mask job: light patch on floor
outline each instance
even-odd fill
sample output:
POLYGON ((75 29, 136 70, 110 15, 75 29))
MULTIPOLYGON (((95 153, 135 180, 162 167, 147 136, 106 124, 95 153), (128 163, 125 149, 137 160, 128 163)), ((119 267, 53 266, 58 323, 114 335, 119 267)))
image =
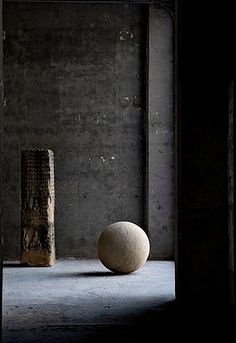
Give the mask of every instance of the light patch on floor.
POLYGON ((174 274, 174 262, 159 261, 147 261, 143 267, 134 273, 127 275, 116 275, 105 268, 99 260, 73 260, 60 260, 52 267, 23 267, 12 264, 5 264, 4 271, 3 314, 3 326, 5 342, 14 341, 13 336, 17 332, 19 342, 30 342, 32 338, 20 340, 20 333, 28 331, 43 332, 48 329, 56 331, 60 328, 83 328, 83 332, 87 331, 87 338, 95 328, 122 325, 131 325, 147 313, 154 313, 159 311, 163 305, 175 299, 174 274))

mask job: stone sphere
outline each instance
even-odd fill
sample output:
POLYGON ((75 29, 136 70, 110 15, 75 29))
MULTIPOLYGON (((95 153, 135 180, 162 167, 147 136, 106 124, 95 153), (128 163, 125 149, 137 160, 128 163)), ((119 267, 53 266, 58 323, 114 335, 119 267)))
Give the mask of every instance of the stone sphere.
POLYGON ((119 222, 116 222, 110 225, 102 231, 99 237, 97 246, 98 256, 103 265, 108 269, 116 273, 131 273, 137 270, 142 267, 145 263, 149 255, 150 249, 149 239, 144 231, 137 225, 130 222, 123 221, 119 222))

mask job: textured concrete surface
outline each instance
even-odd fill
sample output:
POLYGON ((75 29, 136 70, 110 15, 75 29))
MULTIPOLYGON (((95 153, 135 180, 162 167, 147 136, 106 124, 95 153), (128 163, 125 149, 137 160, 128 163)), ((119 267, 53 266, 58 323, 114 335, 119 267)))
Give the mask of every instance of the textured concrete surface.
POLYGON ((148 143, 147 147, 148 151, 147 158, 148 177, 147 202, 147 224, 149 237, 151 242, 151 258, 174 259, 174 190, 175 190, 174 183, 175 170, 174 163, 174 111, 173 106, 174 102, 173 95, 173 22, 168 12, 160 8, 150 6, 149 11, 149 36, 148 63, 149 67, 148 76, 148 128, 147 139, 148 143))
POLYGON ((174 257, 173 208, 174 192, 173 175, 173 104, 172 75, 173 69, 172 24, 169 14, 165 11, 151 6, 148 33, 150 40, 148 58, 145 62, 147 17, 148 7, 137 5, 112 5, 44 4, 4 3, 4 28, 8 36, 4 43, 4 75, 6 103, 4 121, 4 164, 5 168, 4 189, 4 235, 5 258, 17 258, 19 253, 20 163, 20 150, 25 149, 41 148, 54 150, 55 156, 56 198, 56 243, 58 256, 73 256, 96 257, 96 241, 102 228, 113 222, 123 220, 131 221, 148 230, 152 244, 151 249, 151 258, 170 259, 174 257), (144 116, 146 102, 148 116, 146 148, 144 138, 144 116), (144 148, 148 154, 146 177, 144 171, 145 161, 144 148), (149 73, 145 76, 145 63, 149 66, 149 73), (148 89, 148 102, 144 101, 148 89), (148 79, 148 88, 143 84, 148 79), (144 196, 144 182, 147 188, 144 196))
POLYGON ((143 115, 142 105, 143 91, 143 55, 145 51, 145 42, 143 29, 145 13, 141 5, 86 5, 55 3, 4 3, 4 28, 8 36, 4 43, 4 75, 6 104, 4 119, 4 165, 5 169, 4 186, 4 240, 5 256, 15 258, 19 257, 20 223, 20 150, 38 148, 51 149, 55 156, 56 226, 56 256, 73 256, 96 257, 96 243, 98 235, 105 226, 119 220, 127 220, 143 226, 143 166, 144 162, 143 115))
MULTIPOLYGON (((116 275, 108 270, 97 260, 59 260, 52 268, 18 267, 12 263, 4 268, 3 315, 4 342, 21 342, 42 342, 43 337, 47 342, 62 341, 66 338, 82 341, 86 341, 90 339, 95 342, 99 338, 108 336, 114 339, 122 335, 127 338, 127 334, 134 325, 138 327, 152 321, 164 305, 175 299, 174 272, 174 262, 167 262, 147 261, 145 265, 137 272, 127 275, 116 275)), ((157 322, 156 327, 161 324, 157 322)))

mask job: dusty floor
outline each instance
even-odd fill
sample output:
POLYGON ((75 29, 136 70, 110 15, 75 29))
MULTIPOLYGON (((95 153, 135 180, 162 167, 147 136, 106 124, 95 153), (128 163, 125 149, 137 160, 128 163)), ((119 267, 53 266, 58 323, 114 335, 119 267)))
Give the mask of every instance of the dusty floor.
POLYGON ((67 341, 74 342, 95 342, 100 340, 107 341, 131 337, 135 337, 134 332, 138 332, 141 324, 153 325, 153 319, 160 311, 164 311, 165 305, 175 299, 174 274, 175 267, 173 262, 167 262, 147 261, 144 267, 132 274, 126 275, 116 275, 107 270, 98 260, 59 260, 52 268, 42 268, 22 267, 13 263, 5 264, 4 273, 3 314, 3 342, 63 342, 67 341))

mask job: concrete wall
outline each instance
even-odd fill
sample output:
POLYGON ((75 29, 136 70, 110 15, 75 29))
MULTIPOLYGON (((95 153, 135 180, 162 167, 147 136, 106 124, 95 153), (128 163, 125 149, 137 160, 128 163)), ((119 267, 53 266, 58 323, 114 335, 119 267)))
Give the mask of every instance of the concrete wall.
POLYGON ((149 39, 148 48, 148 84, 147 109, 148 113, 147 144, 147 172, 148 176, 147 193, 147 224, 149 236, 152 243, 151 250, 151 258, 174 259, 174 199, 174 177, 175 173, 174 164, 174 142, 173 87, 173 25, 172 18, 166 10, 150 6, 149 11, 149 31, 148 35, 149 39))
POLYGON ((6 3, 4 7, 4 26, 7 36, 4 46, 4 68, 6 105, 4 119, 4 161, 5 167, 4 190, 4 244, 6 257, 15 258, 19 257, 20 217, 20 153, 22 149, 44 148, 53 150, 55 155, 56 209, 56 240, 57 256, 73 256, 96 257, 96 243, 100 232, 106 225, 119 220, 129 220, 143 227, 144 139, 142 100, 143 96, 143 79, 145 43, 144 30, 144 11, 142 6, 124 5, 99 5, 12 3, 6 3))
POLYGON ((151 258, 174 259, 174 234, 173 207, 174 200, 173 125, 173 61, 172 22, 168 13, 160 8, 138 5, 107 5, 4 3, 4 26, 7 36, 4 47, 5 91, 6 104, 4 121, 5 131, 4 154, 5 161, 4 200, 5 205, 4 234, 5 257, 16 258, 19 254, 20 192, 20 153, 21 149, 44 148, 53 150, 55 154, 56 184, 56 239, 58 256, 73 256, 96 257, 96 243, 100 230, 109 223, 119 220, 130 220, 141 226, 148 232, 151 243, 151 258))

